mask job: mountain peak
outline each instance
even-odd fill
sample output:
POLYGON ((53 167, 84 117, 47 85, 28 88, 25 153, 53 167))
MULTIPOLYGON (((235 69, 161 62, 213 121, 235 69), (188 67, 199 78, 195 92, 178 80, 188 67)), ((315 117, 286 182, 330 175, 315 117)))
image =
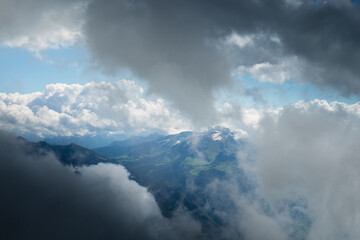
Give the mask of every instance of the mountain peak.
POLYGON ((222 135, 221 137, 222 133, 218 131, 219 132, 216 132, 211 135, 212 140, 217 141, 221 141, 222 139, 222 135))

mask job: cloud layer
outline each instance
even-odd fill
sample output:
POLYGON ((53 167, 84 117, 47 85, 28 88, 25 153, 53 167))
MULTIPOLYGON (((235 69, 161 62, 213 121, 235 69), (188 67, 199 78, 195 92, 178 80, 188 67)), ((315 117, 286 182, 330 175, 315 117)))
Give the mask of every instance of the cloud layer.
POLYGON ((360 199, 356 190, 360 187, 359 167, 358 158, 360 152, 357 146, 360 134, 360 107, 359 103, 352 105, 334 102, 330 104, 325 101, 316 100, 308 103, 300 103, 286 107, 275 116, 266 116, 261 122, 257 135, 253 137, 256 149, 259 153, 257 160, 258 164, 257 169, 260 182, 260 192, 275 206, 283 206, 282 202, 290 201, 302 206, 302 210, 312 218, 312 224, 307 239, 358 239, 360 235, 358 228, 359 223, 359 210, 358 203, 360 199))
POLYGON ((267 1, 173 1, 109 1, 93 1, 88 8, 85 32, 89 49, 96 62, 105 69, 111 72, 115 72, 120 69, 129 69, 140 78, 148 80, 150 89, 175 102, 176 106, 198 120, 207 120, 214 110, 212 94, 215 89, 232 85, 229 79, 231 71, 237 69, 239 73, 246 73, 261 81, 281 83, 287 80, 295 80, 315 84, 324 88, 333 87, 345 95, 360 93, 359 69, 357 65, 360 59, 359 31, 360 17, 358 4, 348 1, 287 1, 283 0, 267 1))
POLYGON ((211 42, 206 43, 204 36, 207 31, 206 22, 200 21, 197 8, 186 2, 170 1, 115 1, 93 1, 89 6, 87 14, 86 34, 88 46, 95 60, 107 71, 114 72, 123 69, 130 69, 138 78, 148 80, 150 90, 161 94, 174 102, 176 106, 197 120, 205 121, 210 120, 213 109, 212 102, 212 91, 215 87, 219 87, 230 80, 229 66, 222 58, 221 54, 211 42))
MULTIPOLYGON (((302 102, 272 111, 245 109, 226 103, 219 109, 214 108, 214 92, 221 88, 232 87, 234 75, 251 75, 255 80, 280 84, 289 80, 314 84, 324 88, 335 88, 344 95, 360 94, 360 29, 359 3, 347 0, 335 1, 287 0, 221 1, 207 0, 191 1, 139 0, 129 1, 93 0, 89 5, 84 1, 0 0, 0 46, 23 48, 38 53, 44 49, 66 47, 83 38, 94 62, 102 69, 111 74, 130 70, 135 77, 149 82, 149 91, 162 96, 149 95, 145 97, 144 90, 132 81, 124 80, 113 83, 100 82, 83 85, 52 84, 47 86, 44 92, 25 94, 0 94, 0 128, 19 133, 36 133, 40 136, 111 134, 159 131, 171 133, 192 129, 196 126, 222 125, 234 129, 245 128, 238 134, 249 137, 258 152, 253 173, 259 181, 258 197, 266 199, 274 217, 270 218, 257 203, 236 194, 238 214, 233 216, 240 224, 236 226, 245 237, 251 239, 270 237, 281 239, 289 232, 286 228, 293 220, 286 204, 293 203, 313 221, 310 229, 304 233, 308 239, 360 239, 358 197, 356 191, 360 186, 358 155, 360 105, 321 101, 302 102), (252 231, 259 222, 267 231, 252 231)), ((157 238, 173 231, 172 224, 161 218, 153 198, 142 188, 127 179, 127 174, 122 167, 110 168, 104 165, 80 169, 81 178, 56 164, 52 155, 37 159, 21 152, 15 140, 5 141, 8 136, 0 136, 0 145, 9 152, 1 152, 1 184, 9 194, 1 199, 2 212, 6 213, 7 224, 16 223, 24 227, 24 231, 17 234, 35 233, 39 238, 53 238, 49 232, 56 232, 60 238, 68 238, 67 232, 58 231, 56 222, 46 222, 48 212, 58 216, 61 223, 79 239, 89 227, 80 224, 82 218, 93 219, 90 229, 93 237, 106 232, 110 237, 126 234, 133 236, 139 226, 143 238, 157 238), (103 202, 95 196, 108 196, 107 203, 116 205, 115 200, 128 203, 115 209, 117 216, 111 214, 114 209, 102 208, 103 202), (20 220, 13 217, 34 208, 39 211, 28 219, 20 220), (76 211, 80 214, 69 220, 67 213, 76 211), (87 205, 82 206, 86 196, 92 196, 87 205), (65 213, 54 210, 60 203, 65 213), (102 228, 96 228, 101 222, 110 223, 102 228), (104 210, 100 212, 85 211, 98 208, 104 210), (148 221, 160 228, 149 228, 148 221), (8 205, 13 212, 6 212, 8 205)), ((12 234, 10 226, 5 234, 12 234)))
POLYGON ((16 0, 12 1, 2 0, 0 2, 1 7, 0 14, 0 46, 17 47, 23 48, 38 53, 42 50, 51 48, 56 49, 72 45, 83 37, 82 28, 86 5, 86 1, 81 0, 71 1, 67 1, 49 0, 51 1, 35 0, 30 1, 22 0, 16 0))
POLYGON ((149 239, 194 239, 200 232, 199 225, 184 213, 170 220, 163 218, 153 196, 143 187, 128 179, 129 174, 122 166, 101 164, 93 166, 75 169, 62 166, 53 154, 45 152, 38 154, 28 154, 32 151, 23 141, 7 134, 0 133, 0 147, 7 150, 0 152, 0 182, 2 194, 0 201, 1 218, 0 222, 3 229, 0 234, 2 239, 149 239))
MULTIPOLYGON (((209 206, 228 224, 222 235, 230 239, 239 236, 249 239, 265 238, 274 239, 313 239, 357 239, 360 235, 357 229, 358 221, 358 206, 359 199, 356 189, 360 188, 359 168, 357 163, 358 149, 356 144, 359 140, 360 107, 359 103, 351 105, 337 102, 329 103, 323 100, 315 100, 307 103, 301 102, 270 112, 241 111, 249 118, 255 118, 251 122, 256 122, 256 126, 251 126, 248 137, 248 148, 242 148, 238 155, 240 168, 243 170, 248 182, 259 187, 249 192, 243 192, 240 182, 214 182, 208 186, 209 206), (227 207, 231 207, 231 212, 223 210, 227 207), (253 231, 261 226, 262 231, 253 231)), ((99 165, 78 169, 84 182, 79 184, 87 189, 92 189, 91 186, 127 192, 127 196, 144 196, 136 201, 139 216, 156 216, 158 210, 150 210, 145 206, 154 204, 152 197, 143 189, 139 189, 134 182, 127 184, 127 173, 120 167, 99 165)), ((3 149, 15 149, 3 154, 1 159, 24 158, 32 164, 36 161, 34 168, 27 165, 22 168, 21 176, 32 178, 39 174, 33 174, 32 169, 38 173, 40 165, 48 168, 48 161, 22 155, 21 149, 4 136, 2 142, 3 149)), ((228 113, 230 123, 238 125, 237 110, 229 108, 228 113)), ((173 231, 173 223, 159 221, 159 226, 166 229, 158 235, 173 231)), ((14 172, 2 160, 4 172, 14 172)), ((199 230, 186 228, 191 234, 199 230)), ((108 198, 123 198, 114 194, 108 198)), ((48 170, 38 176, 41 180, 48 170)), ((146 230, 144 236, 153 235, 146 230)), ((44 159, 52 159, 51 155, 44 159)), ((125 221, 133 222, 131 218, 125 221)), ((133 209, 130 205, 126 209, 133 209)), ((52 176, 57 176, 51 171, 52 176)))
POLYGON ((46 86, 45 92, 37 92, 29 94, 21 94, 17 93, 9 94, 0 93, 0 127, 19 134, 28 133, 37 134, 40 136, 56 136, 91 135, 96 134, 100 135, 117 134, 134 134, 145 132, 158 131, 168 133, 178 132, 189 129, 190 125, 189 121, 180 115, 178 111, 171 109, 167 103, 161 98, 148 96, 146 98, 141 87, 137 85, 132 81, 125 80, 122 80, 112 83, 101 82, 97 83, 93 82, 83 85, 75 84, 70 85, 64 84, 53 84, 46 86))
MULTIPOLYGON (((360 131, 360 103, 350 105, 338 102, 329 103, 324 100, 315 100, 308 102, 300 102, 280 108, 274 111, 260 111, 246 114, 259 120, 252 129, 247 136, 246 144, 240 146, 237 156, 240 170, 240 178, 223 181, 215 181, 207 185, 206 191, 208 198, 209 209, 215 209, 215 213, 229 226, 226 230, 226 236, 230 239, 242 238, 247 239, 306 239, 310 240, 321 239, 358 239, 360 235, 358 228, 359 222, 359 208, 358 204, 360 197, 357 190, 360 186, 359 167, 358 157, 360 153, 358 146, 360 131)), ((236 113, 229 108, 226 115, 234 117, 227 119, 230 123, 240 125, 234 120, 236 113)))
POLYGON ((198 1, 146 1, 140 0, 130 1, 81 1, 44 1, 40 0, 26 1, 21 0, 11 1, 2 0, 0 15, 0 44, 4 46, 25 48, 38 53, 43 49, 66 47, 82 39, 94 61, 100 68, 112 74, 129 70, 139 79, 149 82, 149 90, 168 100, 199 125, 210 125, 214 123, 214 92, 222 88, 232 87, 234 75, 250 74, 256 80, 282 84, 284 81, 291 80, 314 84, 324 88, 334 88, 346 96, 360 93, 359 70, 357 64, 360 59, 359 43, 360 33, 358 27, 360 23, 359 5, 354 1, 345 0, 337 1, 284 0, 266 1, 198 1))

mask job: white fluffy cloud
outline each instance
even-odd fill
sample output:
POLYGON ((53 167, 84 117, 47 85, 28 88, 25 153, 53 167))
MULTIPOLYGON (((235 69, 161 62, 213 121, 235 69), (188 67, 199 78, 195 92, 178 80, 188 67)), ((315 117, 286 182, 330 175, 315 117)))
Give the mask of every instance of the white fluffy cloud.
POLYGON ((19 133, 36 133, 40 136, 53 136, 58 135, 65 136, 95 134, 108 134, 131 133, 129 134, 158 130, 168 133, 172 133, 187 130, 191 127, 189 121, 180 115, 180 113, 172 109, 163 99, 149 96, 146 99, 143 93, 143 89, 132 81, 126 80, 121 80, 113 83, 105 82, 92 82, 84 85, 74 84, 69 85, 65 84, 55 84, 47 85, 44 92, 37 92, 29 94, 22 94, 16 93, 10 94, 0 93, 0 128, 10 130, 19 133))
POLYGON ((27 94, 13 93, 0 93, 0 129, 6 129, 19 134, 30 133, 43 137, 56 136, 91 135, 128 134, 149 133, 155 131, 172 134, 187 130, 200 131, 205 130, 209 127, 221 126, 226 127, 237 133, 240 138, 247 137, 248 133, 255 130, 265 113, 270 113, 270 110, 246 109, 227 103, 217 108, 213 117, 215 121, 212 125, 196 127, 192 121, 182 112, 174 108, 166 99, 160 98, 155 95, 149 95, 138 85, 134 81, 126 80, 120 80, 116 82, 91 82, 84 85, 76 84, 51 84, 46 86, 44 92, 36 92, 27 94))
POLYGON ((219 216, 229 220, 235 233, 240 232, 245 239, 305 239, 309 240, 322 239, 359 239, 359 206, 360 196, 357 191, 360 186, 360 166, 358 160, 360 153, 358 146, 360 139, 360 102, 353 104, 349 104, 338 102, 328 102, 324 100, 315 100, 308 102, 300 102, 272 110, 240 109, 226 103, 220 110, 223 122, 232 126, 241 126, 248 132, 247 139, 250 144, 242 146, 237 155, 239 166, 244 172, 249 182, 255 186, 254 192, 249 194, 239 191, 239 183, 230 181, 216 182, 210 185, 215 199, 219 199, 217 204, 222 205, 226 201, 232 200, 235 206, 231 214, 220 212, 219 216), (221 199, 223 190, 226 198, 221 199))
POLYGON ((240 74, 238 75, 248 74, 254 78, 261 82, 269 82, 277 84, 281 84, 287 81, 296 79, 302 82, 308 77, 301 73, 310 67, 299 57, 295 56, 285 55, 283 43, 277 35, 260 33, 256 34, 244 34, 240 35, 234 33, 228 37, 225 42, 225 46, 230 47, 230 51, 228 56, 230 56, 235 64, 235 69, 234 74, 240 74))
POLYGON ((0 0, 0 45, 11 47, 20 47, 38 53, 42 50, 50 48, 55 49, 72 45, 83 37, 82 31, 82 27, 84 23, 84 16, 87 4, 86 1, 81 0, 71 1, 63 1, 53 0, 49 1, 37 0, 30 1, 24 0, 0 0))
POLYGON ((285 199, 296 202, 300 202, 305 206, 304 210, 313 219, 307 239, 360 239, 359 223, 359 206, 360 196, 357 191, 360 186, 360 166, 358 160, 360 153, 358 145, 360 138, 360 102, 352 105, 337 102, 329 103, 322 100, 315 100, 307 103, 301 102, 285 107, 276 115, 271 116, 267 115, 261 120, 257 134, 253 139, 259 152, 257 160, 260 183, 260 192, 276 206, 285 199))

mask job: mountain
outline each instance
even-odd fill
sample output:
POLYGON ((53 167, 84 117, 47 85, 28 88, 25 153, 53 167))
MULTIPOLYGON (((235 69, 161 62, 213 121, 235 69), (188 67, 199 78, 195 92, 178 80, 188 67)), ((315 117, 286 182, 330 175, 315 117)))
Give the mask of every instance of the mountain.
POLYGON ((79 136, 81 135, 67 136, 62 136, 50 137, 42 139, 38 139, 50 144, 55 145, 67 145, 73 143, 74 143, 78 144, 87 148, 95 148, 109 145, 111 143, 116 140, 122 139, 126 139, 129 137, 125 135, 117 134, 119 135, 94 135, 96 136, 89 135, 79 136))
MULTIPOLYGON (((236 134, 225 128, 218 127, 202 133, 188 132, 165 136, 156 134, 145 136, 139 136, 111 143, 107 146, 90 150, 74 143, 67 145, 53 145, 43 141, 34 143, 20 138, 32 153, 43 155, 51 152, 65 165, 75 166, 92 165, 100 163, 122 164, 130 174, 130 179, 147 188, 154 196, 163 216, 171 219, 178 214, 178 211, 186 211, 195 219, 201 223, 204 239, 243 239, 242 233, 237 227, 237 222, 242 210, 238 204, 240 198, 250 199, 258 204, 260 210, 267 216, 271 217, 272 213, 267 202, 260 196, 256 196, 256 183, 249 176, 238 161, 238 153, 244 151, 251 157, 251 146, 244 140, 238 139, 236 134)), ((311 219, 300 210, 298 203, 287 200, 286 204, 290 211, 290 217, 294 222, 292 235, 292 239, 304 239, 311 225, 311 219)))
POLYGON ((151 134, 147 136, 137 136, 126 139, 125 140, 117 141, 112 142, 110 145, 104 147, 94 148, 93 150, 100 154, 109 158, 111 158, 116 157, 128 152, 132 151, 138 146, 141 148, 146 148, 144 144, 153 142, 159 140, 160 138, 164 138, 164 136, 157 134, 151 134))
POLYGON ((238 166, 236 154, 240 148, 245 146, 245 142, 236 139, 235 135, 226 128, 215 128, 203 133, 185 132, 173 135, 165 136, 155 135, 144 138, 142 137, 113 143, 106 147, 94 149, 94 151, 104 156, 109 158, 111 162, 122 164, 131 173, 131 178, 140 184, 147 187, 154 196, 164 216, 171 217, 175 214, 177 209, 184 208, 203 224, 203 230, 209 233, 218 232, 225 224, 221 218, 209 206, 210 200, 206 188, 207 185, 216 180, 223 180, 231 178, 236 178, 242 191, 248 191, 253 188, 245 178, 238 166))
POLYGON ((35 142, 31 142, 24 139, 21 139, 25 144, 28 148, 27 148, 30 153, 40 154, 41 155, 49 153, 53 153, 61 163, 65 165, 76 166, 90 165, 97 164, 101 162, 109 162, 108 159, 100 155, 93 151, 74 143, 67 145, 52 145, 48 143, 43 141, 35 142))

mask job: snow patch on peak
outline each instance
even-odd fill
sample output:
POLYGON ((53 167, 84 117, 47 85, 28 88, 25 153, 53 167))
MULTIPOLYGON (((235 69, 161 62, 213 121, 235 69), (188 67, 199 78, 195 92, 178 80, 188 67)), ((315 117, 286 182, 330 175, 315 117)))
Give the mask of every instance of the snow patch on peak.
POLYGON ((222 140, 221 133, 222 132, 217 132, 211 135, 213 141, 221 141, 222 140))

